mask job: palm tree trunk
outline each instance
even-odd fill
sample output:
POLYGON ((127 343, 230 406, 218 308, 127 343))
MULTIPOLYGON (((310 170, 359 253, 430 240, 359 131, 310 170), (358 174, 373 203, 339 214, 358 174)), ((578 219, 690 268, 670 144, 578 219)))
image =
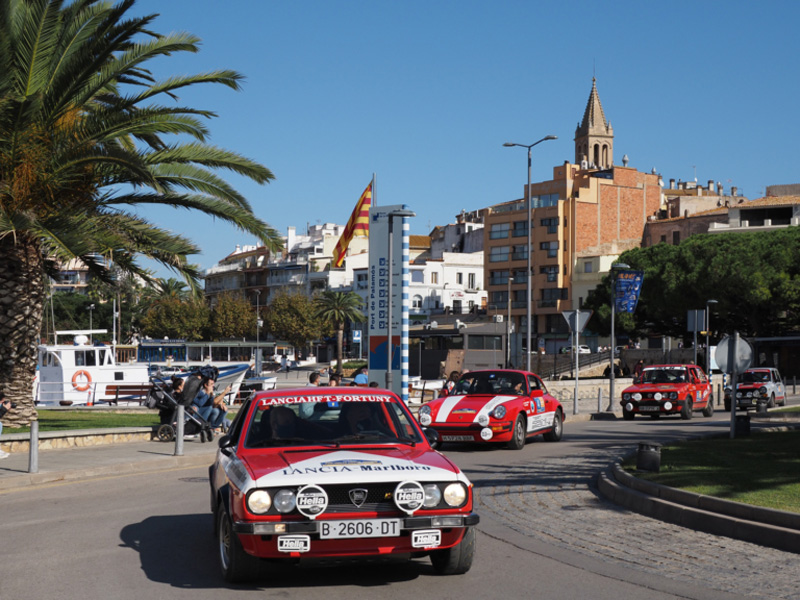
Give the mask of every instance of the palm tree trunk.
POLYGON ((32 390, 33 379, 36 368, 37 354, 44 302, 44 262, 39 245, 29 239, 8 235, 0 239, 0 328, 0 389, 6 393, 6 399, 17 404, 17 408, 7 412, 3 422, 13 428, 28 424, 38 418, 33 401, 32 390))
POLYGON ((343 371, 342 365, 343 363, 342 359, 343 351, 343 344, 344 324, 341 324, 337 329, 337 374, 342 375, 343 371))

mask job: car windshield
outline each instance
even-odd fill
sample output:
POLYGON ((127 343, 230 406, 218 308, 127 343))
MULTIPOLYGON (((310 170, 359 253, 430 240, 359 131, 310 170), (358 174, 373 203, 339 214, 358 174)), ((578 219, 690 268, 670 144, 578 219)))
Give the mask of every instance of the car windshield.
POLYGON ((641 383, 684 383, 688 381, 687 373, 685 368, 679 368, 656 368, 646 369, 642 372, 641 383))
POLYGON ((344 444, 407 443, 412 445, 422 441, 421 435, 399 403, 387 396, 359 396, 347 397, 310 395, 306 397, 274 397, 257 400, 258 404, 254 410, 246 433, 245 446, 251 448, 309 444, 338 446, 344 444))
POLYGON ((742 374, 742 383, 757 383, 768 382, 770 381, 769 372, 767 371, 747 371, 742 374))
POLYGON ((523 395, 527 393, 524 374, 519 373, 497 372, 488 372, 482 372, 468 373, 463 375, 456 385, 454 394, 468 394, 523 395))

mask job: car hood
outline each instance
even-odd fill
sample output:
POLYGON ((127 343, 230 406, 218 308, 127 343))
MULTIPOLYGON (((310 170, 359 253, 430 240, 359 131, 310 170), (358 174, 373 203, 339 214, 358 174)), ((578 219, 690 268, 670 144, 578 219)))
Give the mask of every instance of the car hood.
POLYGON ((419 444, 417 447, 387 447, 373 446, 362 449, 286 449, 270 453, 253 454, 242 459, 257 487, 314 484, 343 484, 410 480, 425 481, 463 481, 468 483, 467 479, 453 463, 443 455, 419 444))
POLYGON ((436 401, 437 406, 432 408, 433 423, 456 422, 476 422, 481 414, 487 415, 499 405, 514 402, 521 402, 526 398, 516 395, 474 394, 468 395, 451 395, 436 401))
POLYGON ((665 391, 673 391, 689 385, 684 382, 676 382, 674 383, 642 384, 631 386, 623 390, 623 393, 635 393, 637 392, 641 393, 665 391))

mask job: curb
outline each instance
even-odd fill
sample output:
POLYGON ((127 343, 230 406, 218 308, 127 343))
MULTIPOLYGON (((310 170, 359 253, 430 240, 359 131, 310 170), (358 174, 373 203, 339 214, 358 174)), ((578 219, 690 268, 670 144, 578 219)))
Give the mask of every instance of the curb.
POLYGON ((611 501, 637 513, 691 529, 741 540, 791 552, 800 553, 800 514, 754 506, 690 492, 639 479, 622 469, 620 462, 616 461, 598 475, 597 485, 601 494, 611 501))
POLYGON ((201 466, 213 464, 214 455, 184 455, 167 457, 142 461, 117 463, 100 467, 84 469, 76 469, 52 472, 26 473, 16 476, 9 476, 0 478, 0 491, 6 491, 30 486, 92 479, 106 476, 123 475, 152 472, 167 470, 172 468, 201 466))

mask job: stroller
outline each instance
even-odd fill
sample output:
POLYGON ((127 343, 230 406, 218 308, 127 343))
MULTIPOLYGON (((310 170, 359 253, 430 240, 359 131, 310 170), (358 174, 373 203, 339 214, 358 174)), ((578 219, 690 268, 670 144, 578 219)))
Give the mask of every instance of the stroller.
POLYGON ((189 394, 179 403, 172 394, 172 385, 159 377, 155 376, 151 378, 152 387, 146 399, 145 404, 149 409, 159 409, 160 424, 157 430, 157 437, 160 441, 169 442, 175 439, 177 432, 177 416, 179 404, 183 405, 185 410, 184 435, 194 435, 199 434, 201 442, 212 441, 214 437, 213 430, 208 422, 204 419, 191 408, 193 394, 189 394))

